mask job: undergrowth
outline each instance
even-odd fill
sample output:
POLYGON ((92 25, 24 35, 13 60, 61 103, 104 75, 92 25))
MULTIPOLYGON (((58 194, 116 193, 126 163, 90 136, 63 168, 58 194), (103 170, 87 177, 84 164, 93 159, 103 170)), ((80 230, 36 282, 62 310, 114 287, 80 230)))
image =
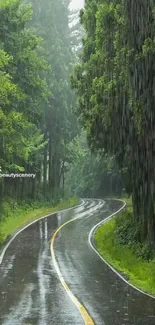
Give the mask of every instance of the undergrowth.
POLYGON ((154 251, 149 247, 148 242, 141 243, 138 241, 139 235, 139 231, 133 219, 132 211, 132 207, 129 209, 127 204, 127 209, 120 214, 104 224, 99 228, 97 230, 95 234, 95 243, 98 250, 103 257, 112 265, 119 271, 123 273, 128 280, 128 281, 142 290, 151 294, 155 295, 155 258, 154 251))
POLYGON ((147 261, 148 261, 152 260, 155 256, 155 254, 154 250, 149 244, 148 239, 143 242, 140 241, 140 233, 141 229, 139 224, 139 227, 135 221, 134 221, 132 212, 128 211, 128 209, 121 214, 121 215, 116 218, 116 226, 115 233, 117 241, 122 245, 125 245, 129 247, 133 252, 136 256, 137 258, 141 258, 147 261))
POLYGON ((42 201, 44 200, 32 202, 28 201, 27 201, 20 203, 18 203, 11 199, 8 199, 3 202, 3 206, 1 218, 0 223, 0 245, 4 242, 8 235, 9 235, 18 229, 31 222, 44 216, 45 215, 70 207, 77 205, 81 201, 77 198, 73 198, 66 199, 65 200, 47 201, 42 201))

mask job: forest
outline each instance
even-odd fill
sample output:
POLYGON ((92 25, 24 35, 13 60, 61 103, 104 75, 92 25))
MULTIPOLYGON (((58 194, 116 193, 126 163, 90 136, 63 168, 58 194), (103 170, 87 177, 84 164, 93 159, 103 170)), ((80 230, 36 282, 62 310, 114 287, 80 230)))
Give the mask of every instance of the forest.
POLYGON ((0 188, 1 216, 3 218, 3 205, 9 197, 15 202, 32 202, 38 200, 46 201, 55 200, 69 196, 98 197, 121 196, 125 193, 132 196, 133 214, 137 238, 140 242, 147 240, 151 246, 155 246, 155 216, 154 205, 155 191, 154 146, 155 134, 154 111, 155 97, 154 58, 155 46, 154 42, 155 30, 155 1, 148 0, 144 2, 140 0, 86 0, 84 9, 80 11, 79 21, 77 21, 78 12, 69 10, 70 0, 36 0, 29 1, 13 0, 0 0, 0 146, 1 150, 0 165, 2 173, 21 173, 36 174, 36 178, 18 178, 0 177, 0 188))
POLYGON ((72 112, 72 108, 74 101, 74 95, 71 91, 69 77, 75 57, 72 48, 72 32, 68 26, 69 17, 68 2, 58 1, 45 1, 46 3, 34 0, 31 4, 27 1, 23 2, 19 0, 0 1, 0 72, 1 76, 0 99, 1 125, 1 134, 0 138, 1 146, 0 166, 3 173, 32 173, 36 174, 36 178, 1 178, 1 198, 10 197, 18 201, 26 199, 47 198, 58 195, 60 191, 63 195, 64 182, 65 164, 69 159, 71 155, 69 145, 72 140, 77 134, 77 125, 75 116, 72 112))
POLYGON ((114 156, 120 170, 125 169, 126 179, 126 191, 132 196, 133 210, 133 220, 136 230, 135 239, 141 242, 146 240, 152 248, 155 244, 155 213, 154 209, 155 187, 155 148, 154 144, 155 136, 155 93, 154 62, 155 45, 154 41, 155 31, 155 2, 149 0, 145 1, 137 0, 116 0, 112 1, 106 0, 90 0, 85 2, 85 8, 80 13, 80 20, 85 32, 82 43, 81 62, 76 66, 72 80, 72 86, 76 90, 78 97, 78 103, 77 110, 80 120, 86 131, 89 145, 92 151, 103 151, 114 156))
MULTIPOLYGON (((90 153, 83 129, 79 123, 76 116, 77 98, 71 87, 70 77, 75 65, 79 60, 79 54, 81 47, 81 30, 76 11, 70 11, 69 6, 70 1, 35 1, 6 0, 8 1, 0 1, 0 72, 1 76, 0 99, 0 113, 1 133, 0 137, 1 147, 0 164, 2 174, 20 173, 35 174, 36 178, 16 177, 18 178, 0 177, 0 190, 1 206, 8 197, 18 202, 40 200, 52 200, 73 194, 98 195, 98 185, 102 163, 99 157, 93 157, 92 168, 92 176, 91 185, 88 177, 87 166, 91 159, 90 153), (80 181, 84 184, 77 184, 75 177, 76 169, 81 175, 80 181), (90 188, 96 177, 96 184, 94 188, 90 188), (98 166, 98 171, 96 172, 95 162, 98 166), (67 182, 65 187, 65 178, 67 182)), ((116 176, 116 168, 111 158, 104 158, 105 170, 101 170, 104 178, 108 177, 113 183, 116 176)), ((119 191, 121 179, 118 175, 119 191)))

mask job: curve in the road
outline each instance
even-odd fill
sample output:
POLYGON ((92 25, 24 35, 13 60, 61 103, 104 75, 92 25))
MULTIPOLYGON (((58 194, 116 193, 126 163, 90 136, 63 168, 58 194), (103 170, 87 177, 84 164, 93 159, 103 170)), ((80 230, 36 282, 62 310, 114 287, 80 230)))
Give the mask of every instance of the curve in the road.
POLYGON ((155 325, 155 300, 148 297, 135 290, 125 282, 103 262, 96 252, 92 250, 88 242, 88 237, 91 230, 95 225, 120 209, 124 203, 114 200, 105 200, 102 208, 103 201, 96 199, 85 199, 85 204, 77 209, 61 212, 56 214, 51 217, 40 220, 21 232, 12 242, 5 254, 3 261, 0 265, 0 324, 5 325, 29 324, 36 325, 70 325, 83 325, 84 321, 79 310, 62 285, 59 277, 51 258, 51 251, 49 243, 53 234, 57 231, 55 235, 54 248, 54 252, 56 261, 64 280, 67 284, 66 289, 69 289, 89 314, 96 325, 155 325), (74 220, 76 217, 76 223, 72 222, 68 223, 69 220, 74 220), (97 207, 99 201, 101 205, 98 210, 97 207), (59 229, 65 222, 67 224, 59 229))
POLYGON ((20 231, 5 248, 3 259, 0 265, 0 325, 7 325, 27 324, 40 325, 57 325, 61 324, 66 325, 82 325, 83 321, 82 317, 77 308, 72 302, 63 288, 55 271, 54 265, 51 260, 51 254, 49 242, 51 242, 51 234, 63 223, 76 216, 86 216, 89 211, 93 212, 94 201, 86 199, 83 203, 70 209, 66 209, 38 220, 20 231))
MULTIPOLYGON (((55 239, 58 233, 63 227, 72 222, 82 217, 77 217, 66 222, 59 227, 55 232, 52 237, 51 244, 51 250, 52 260, 57 273, 60 281, 62 285, 66 291, 72 301, 78 309, 80 312, 84 320, 85 324, 86 325, 95 325, 94 321, 93 320, 85 308, 78 300, 69 288, 63 277, 55 257, 54 246, 55 239)), ((100 201, 99 203, 95 208, 95 210, 101 206, 101 202, 100 201)), ((104 204, 104 201, 101 201, 103 202, 102 205, 104 204)))
POLYGON ((70 220, 59 227, 55 232, 52 238, 51 245, 51 250, 52 260, 57 273, 61 283, 64 288, 72 301, 79 310, 84 320, 85 324, 86 325, 95 325, 94 322, 88 313, 85 308, 78 300, 71 291, 68 286, 64 279, 60 270, 57 262, 55 257, 54 248, 54 242, 57 235, 60 230, 66 225, 75 220, 70 220))
POLYGON ((155 299, 155 296, 152 295, 141 290, 129 282, 110 264, 105 260, 94 246, 92 240, 96 230, 102 225, 107 222, 113 217, 117 214, 122 210, 123 210, 126 205, 126 203, 124 201, 120 200, 117 201, 121 201, 123 204, 123 206, 117 211, 106 218, 95 225, 91 230, 89 234, 88 240, 89 244, 91 247, 100 258, 115 274, 120 277, 123 281, 134 289, 145 295, 146 295, 151 298, 155 299))
MULTIPOLYGON (((5 246, 1 252, 0 250, 0 265, 1 265, 5 254, 8 248, 15 238, 23 231, 35 223, 44 219, 48 217, 56 214, 57 212, 57 211, 44 216, 29 223, 25 226, 20 229, 21 230, 16 231, 14 235, 12 235, 12 237, 5 246)), ((80 207, 84 205, 84 200, 82 200, 81 204, 80 204, 76 206, 64 209, 58 212, 62 212, 70 210, 74 208, 75 208, 75 209, 80 207)))

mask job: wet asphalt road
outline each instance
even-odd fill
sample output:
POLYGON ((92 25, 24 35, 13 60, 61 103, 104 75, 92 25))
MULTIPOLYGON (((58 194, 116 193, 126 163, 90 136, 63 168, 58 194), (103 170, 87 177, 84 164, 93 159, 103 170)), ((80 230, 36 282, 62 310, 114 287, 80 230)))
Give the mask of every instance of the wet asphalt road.
POLYGON ((59 213, 39 221, 29 227, 20 233, 14 240, 8 248, 6 252, 0 268, 0 325, 78 325, 83 325, 84 322, 80 313, 67 294, 60 282, 51 259, 50 242, 53 233, 61 224, 73 218, 80 218, 66 225, 59 232, 54 244, 55 254, 59 267, 63 276, 71 291, 85 307, 96 325, 155 325, 155 300, 143 295, 126 284, 106 266, 103 262, 90 247, 88 241, 88 235, 93 226, 101 220, 120 208, 122 204, 118 201, 108 201, 104 204, 99 200, 84 200, 85 202, 83 206, 59 213))

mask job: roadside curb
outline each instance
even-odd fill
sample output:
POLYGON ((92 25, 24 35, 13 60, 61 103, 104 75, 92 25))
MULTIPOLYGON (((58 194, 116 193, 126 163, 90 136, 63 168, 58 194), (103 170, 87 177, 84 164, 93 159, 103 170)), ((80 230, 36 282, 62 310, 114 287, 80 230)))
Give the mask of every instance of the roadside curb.
POLYGON ((123 201, 119 199, 106 199, 108 200, 115 201, 119 201, 123 203, 123 205, 120 209, 113 213, 109 216, 95 225, 91 230, 89 234, 88 239, 89 244, 94 251, 107 266, 122 280, 128 285, 134 289, 142 294, 143 294, 151 298, 155 299, 155 296, 152 295, 138 288, 127 281, 124 276, 121 275, 119 271, 118 271, 106 260, 105 260, 94 246, 93 243, 94 235, 97 229, 105 223, 109 221, 111 219, 122 210, 126 207, 126 202, 123 201))

